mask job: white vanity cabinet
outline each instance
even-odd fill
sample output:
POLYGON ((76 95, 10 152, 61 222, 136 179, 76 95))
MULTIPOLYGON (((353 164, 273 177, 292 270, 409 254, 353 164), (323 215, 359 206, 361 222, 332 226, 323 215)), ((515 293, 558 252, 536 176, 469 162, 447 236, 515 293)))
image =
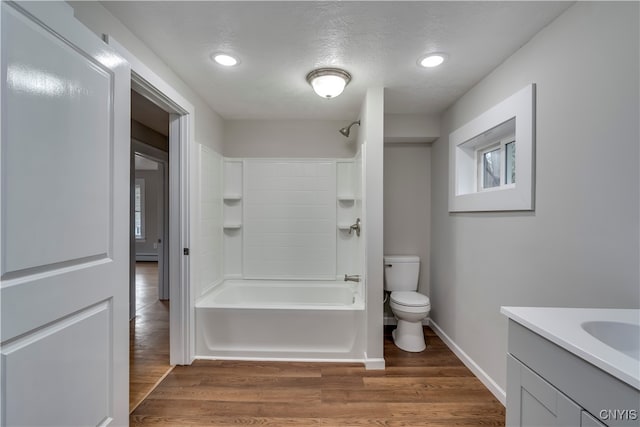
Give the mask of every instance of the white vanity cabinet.
POLYGON ((515 358, 509 354, 507 358, 507 376, 508 380, 507 409, 507 426, 580 426, 581 408, 549 383, 515 358))
POLYGON ((640 426, 640 391, 550 341, 510 318, 508 329, 507 382, 507 408, 506 425, 510 427, 520 426, 525 427, 564 426, 569 427, 640 426))
POLYGON ((507 406, 507 426, 529 426, 533 427, 548 426, 579 426, 600 427, 605 426, 565 395, 512 356, 508 354, 507 361, 508 391, 507 406))

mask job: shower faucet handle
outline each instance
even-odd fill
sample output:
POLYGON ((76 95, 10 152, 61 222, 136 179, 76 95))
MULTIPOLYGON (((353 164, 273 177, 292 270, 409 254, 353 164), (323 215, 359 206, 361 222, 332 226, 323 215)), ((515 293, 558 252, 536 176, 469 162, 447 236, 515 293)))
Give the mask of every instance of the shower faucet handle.
POLYGON ((350 226, 349 230, 349 234, 352 234, 352 231, 356 230, 356 234, 359 238, 361 230, 360 224, 361 222, 360 218, 356 218, 356 223, 350 226))

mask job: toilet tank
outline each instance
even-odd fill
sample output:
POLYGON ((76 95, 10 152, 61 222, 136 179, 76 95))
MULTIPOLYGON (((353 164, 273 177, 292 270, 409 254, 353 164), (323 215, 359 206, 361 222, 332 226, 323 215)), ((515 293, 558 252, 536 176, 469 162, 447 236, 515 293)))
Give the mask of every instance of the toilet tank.
POLYGON ((388 291, 417 291, 418 283, 420 260, 418 256, 394 256, 388 255, 384 257, 384 289, 388 291))

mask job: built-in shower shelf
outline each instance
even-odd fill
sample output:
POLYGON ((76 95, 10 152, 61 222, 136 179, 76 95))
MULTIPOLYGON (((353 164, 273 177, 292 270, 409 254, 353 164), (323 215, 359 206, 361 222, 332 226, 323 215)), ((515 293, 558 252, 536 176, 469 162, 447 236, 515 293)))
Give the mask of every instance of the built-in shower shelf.
POLYGON ((223 197, 224 201, 237 201, 242 200, 242 195, 240 194, 224 194, 223 197))
POLYGON ((338 195, 337 198, 338 201, 345 202, 352 202, 356 199, 354 195, 338 195))
POLYGON ((348 231, 351 227, 352 224, 338 224, 337 226, 339 230, 346 231, 348 231))
POLYGON ((234 229, 238 229, 242 228, 242 224, 238 223, 225 223, 223 226, 224 229, 228 229, 230 230, 234 229))

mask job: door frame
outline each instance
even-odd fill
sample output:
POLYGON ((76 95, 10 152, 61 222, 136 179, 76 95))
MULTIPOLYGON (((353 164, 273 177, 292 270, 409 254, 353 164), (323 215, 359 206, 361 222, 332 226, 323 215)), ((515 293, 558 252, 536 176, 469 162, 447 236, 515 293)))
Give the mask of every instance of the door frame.
POLYGON ((169 172, 169 240, 168 246, 169 258, 170 329, 170 365, 187 365, 192 363, 195 351, 193 333, 193 327, 195 320, 190 287, 190 269, 188 253, 190 238, 190 200, 189 196, 190 178, 190 148, 193 143, 193 119, 195 110, 192 104, 111 36, 104 34, 104 41, 129 62, 131 69, 131 88, 155 104, 169 113, 169 158, 172 166, 169 172))

